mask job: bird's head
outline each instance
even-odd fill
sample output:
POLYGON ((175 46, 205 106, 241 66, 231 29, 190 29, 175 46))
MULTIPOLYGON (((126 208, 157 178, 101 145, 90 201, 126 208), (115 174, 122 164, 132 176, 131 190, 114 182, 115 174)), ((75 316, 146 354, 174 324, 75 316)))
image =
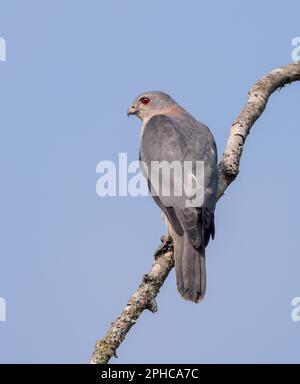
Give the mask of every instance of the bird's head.
POLYGON ((167 94, 163 92, 157 91, 153 91, 151 92, 146 92, 139 95, 133 102, 129 108, 127 112, 128 116, 133 115, 137 116, 143 121, 147 120, 153 116, 157 114, 161 114, 166 113, 170 110, 170 111, 179 105, 167 94))

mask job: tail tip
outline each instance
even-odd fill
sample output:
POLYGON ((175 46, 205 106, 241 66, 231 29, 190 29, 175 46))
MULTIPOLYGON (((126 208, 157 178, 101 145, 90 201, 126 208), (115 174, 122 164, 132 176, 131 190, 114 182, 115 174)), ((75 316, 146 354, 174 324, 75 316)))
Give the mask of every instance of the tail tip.
POLYGON ((205 292, 193 292, 190 288, 182 289, 179 287, 178 286, 178 290, 183 299, 188 300, 186 301, 191 301, 195 303, 199 303, 203 301, 205 292))

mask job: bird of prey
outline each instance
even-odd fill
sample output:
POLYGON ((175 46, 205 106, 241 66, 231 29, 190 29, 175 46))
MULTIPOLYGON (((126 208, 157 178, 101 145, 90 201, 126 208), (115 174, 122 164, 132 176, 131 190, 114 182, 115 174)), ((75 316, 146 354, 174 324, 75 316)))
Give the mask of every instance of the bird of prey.
POLYGON ((167 94, 159 91, 144 92, 136 98, 128 110, 128 115, 136 115, 142 120, 140 153, 141 169, 148 181, 149 188, 155 201, 162 211, 164 219, 168 226, 169 233, 173 241, 177 287, 183 298, 197 303, 204 297, 206 286, 205 249, 211 237, 214 238, 215 231, 214 220, 214 213, 216 202, 218 183, 217 150, 214 138, 208 127, 198 121, 167 94), (181 165, 180 170, 171 168, 170 172, 164 172, 163 167, 158 169, 156 164, 172 164, 181 165), (164 193, 160 187, 169 186, 168 193, 164 193), (152 172, 155 163, 156 172, 152 172), (201 165, 199 173, 197 167, 201 165))

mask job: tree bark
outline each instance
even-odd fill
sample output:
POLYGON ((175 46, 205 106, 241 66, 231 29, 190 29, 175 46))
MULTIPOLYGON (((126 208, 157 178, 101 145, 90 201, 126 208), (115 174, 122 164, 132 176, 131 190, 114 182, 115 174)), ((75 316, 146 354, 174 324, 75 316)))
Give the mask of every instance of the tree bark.
MULTIPOLYGON (((263 112, 270 96, 275 90, 283 88, 286 85, 300 80, 300 62, 296 62, 273 70, 256 82, 249 92, 248 99, 240 114, 232 125, 230 133, 222 159, 219 164, 219 178, 218 201, 227 188, 234 180, 238 174, 239 170, 240 161, 247 136, 248 136, 253 125, 263 112)), ((129 300, 126 306, 120 315, 111 325, 106 335, 100 340, 96 342, 95 349, 90 363, 95 364, 106 364, 112 356, 116 356, 116 350, 123 341, 126 335, 145 309, 151 310, 154 314, 157 310, 156 298, 160 289, 174 265, 173 249, 172 240, 167 236, 162 237, 162 244, 155 253, 155 260, 149 273, 143 276, 142 281, 138 289, 129 300)))

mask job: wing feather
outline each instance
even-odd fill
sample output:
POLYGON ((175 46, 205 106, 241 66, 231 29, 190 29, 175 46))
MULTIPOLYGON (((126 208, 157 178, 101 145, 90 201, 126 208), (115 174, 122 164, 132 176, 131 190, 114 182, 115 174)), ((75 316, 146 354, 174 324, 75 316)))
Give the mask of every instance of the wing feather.
MULTIPOLYGON (((210 236, 214 236, 214 211, 216 200, 218 174, 217 163, 217 154, 215 142, 212 135, 207 127, 203 124, 197 121, 190 114, 183 114, 182 116, 164 115, 156 115, 149 120, 144 129, 141 142, 140 159, 147 167, 148 171, 147 175, 150 191, 151 189, 151 162, 155 161, 158 162, 166 161, 170 163, 177 161, 181 162, 190 161, 194 164, 198 161, 204 161, 204 197, 203 204, 198 207, 186 207, 186 201, 192 198, 186 195, 184 188, 181 196, 175 196, 174 191, 176 181, 172 172, 170 173, 171 193, 169 196, 165 196, 158 190, 156 194, 152 193, 155 201, 164 212, 178 235, 182 236, 183 232, 187 233, 192 245, 196 248, 207 245, 210 236)), ((195 176, 195 167, 193 166, 191 172, 195 176)))

